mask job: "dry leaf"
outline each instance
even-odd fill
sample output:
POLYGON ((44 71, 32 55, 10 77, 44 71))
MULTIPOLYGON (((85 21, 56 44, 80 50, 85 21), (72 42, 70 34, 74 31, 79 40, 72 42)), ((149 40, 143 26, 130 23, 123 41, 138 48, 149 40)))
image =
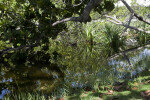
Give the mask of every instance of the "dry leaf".
POLYGON ((64 98, 60 98, 57 100, 66 100, 64 98))
POLYGON ((133 84, 136 86, 138 86, 138 83, 136 82, 133 84))
POLYGON ((143 93, 148 94, 150 93, 150 90, 148 90, 143 93))
POLYGON ((108 93, 105 94, 112 95, 113 93, 113 91, 112 90, 108 90, 108 93))
POLYGON ((97 99, 100 100, 102 100, 102 98, 97 99))
POLYGON ((94 93, 97 92, 93 90, 92 92, 94 93))
POLYGON ((133 87, 132 90, 137 90, 137 87, 133 87))
POLYGON ((89 92, 86 91, 83 93, 87 94, 89 92))
POLYGON ((81 97, 85 97, 87 95, 83 94, 82 93, 81 97))

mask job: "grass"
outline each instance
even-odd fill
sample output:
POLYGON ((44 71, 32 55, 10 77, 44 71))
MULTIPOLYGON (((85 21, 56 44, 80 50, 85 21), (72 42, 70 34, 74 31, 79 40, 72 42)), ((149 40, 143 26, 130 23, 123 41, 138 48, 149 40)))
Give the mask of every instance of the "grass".
POLYGON ((4 98, 4 100, 47 100, 45 96, 42 94, 41 95, 37 93, 29 93, 25 92, 23 93, 19 93, 10 95, 6 95, 4 98))
POLYGON ((146 91, 146 90, 150 89, 150 84, 146 84, 142 85, 142 87, 137 89, 138 90, 131 90, 119 92, 114 92, 113 96, 104 96, 103 99, 106 100, 111 100, 109 99, 113 97, 114 98, 118 98, 120 100, 138 100, 136 99, 141 100, 145 99, 141 96, 140 92, 146 91))
POLYGON ((119 91, 121 92, 114 91, 113 95, 106 95, 104 94, 108 92, 106 91, 101 91, 97 92, 91 91, 80 91, 76 93, 73 94, 75 95, 65 97, 58 99, 55 98, 57 97, 53 97, 53 99, 49 97, 46 97, 43 93, 42 95, 35 93, 24 93, 14 94, 10 96, 11 95, 6 95, 4 98, 4 100, 111 100, 112 98, 120 100, 144 100, 144 99, 140 94, 140 92, 148 90, 150 90, 150 84, 146 83, 148 84, 143 84, 141 87, 136 90, 131 90, 119 91))
POLYGON ((130 85, 128 82, 128 84, 130 88, 131 89, 125 89, 117 91, 113 90, 113 95, 108 95, 107 92, 108 94, 108 90, 99 90, 98 92, 92 91, 85 91, 79 92, 72 96, 65 97, 64 100, 146 100, 146 99, 142 97, 140 93, 146 91, 146 90, 150 90, 150 84, 148 80, 150 80, 150 73, 148 72, 144 74, 141 74, 141 76, 135 79, 134 82, 130 82, 130 85))
POLYGON ((65 97, 64 100, 117 100, 115 99, 120 100, 146 100, 141 96, 140 92, 147 91, 145 90, 150 90, 150 84, 148 83, 146 84, 144 84, 140 87, 135 90, 127 90, 121 91, 117 92, 119 91, 114 91, 113 95, 107 95, 105 94, 109 92, 108 91, 104 91, 94 92, 91 91, 87 92, 83 92, 79 94, 73 95, 75 96, 65 97))
POLYGON ((125 88, 117 90, 119 91, 112 90, 112 89, 113 88, 100 89, 97 91, 92 90, 86 91, 85 91, 82 89, 75 91, 73 91, 73 94, 69 95, 63 95, 63 97, 59 96, 56 97, 55 94, 54 94, 50 96, 49 94, 37 93, 31 93, 27 92, 23 93, 19 93, 9 94, 5 95, 3 100, 148 100, 141 96, 141 92, 143 92, 147 90, 150 90, 150 75, 149 71, 145 73, 141 73, 141 76, 137 78, 133 81, 132 82, 128 82, 129 89, 125 88), (114 91, 113 92, 113 94, 107 94, 110 93, 110 90, 114 91))

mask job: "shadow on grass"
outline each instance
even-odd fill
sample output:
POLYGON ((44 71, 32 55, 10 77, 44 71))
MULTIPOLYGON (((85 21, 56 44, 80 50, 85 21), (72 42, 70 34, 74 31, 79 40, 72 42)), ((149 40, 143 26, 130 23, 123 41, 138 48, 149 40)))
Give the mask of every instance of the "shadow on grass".
POLYGON ((81 100, 80 97, 82 93, 82 90, 75 90, 73 94, 73 96, 69 97, 68 96, 68 100, 81 100))
POLYGON ((144 98, 141 96, 141 92, 143 92, 150 89, 150 84, 149 83, 145 84, 144 84, 140 87, 136 89, 138 90, 126 90, 118 92, 114 92, 113 95, 106 95, 105 93, 109 92, 107 91, 92 93, 91 93, 87 96, 90 97, 92 96, 94 99, 96 97, 103 98, 103 100, 150 100, 150 96, 146 98, 144 98))
POLYGON ((102 99, 107 100, 148 100, 146 99, 141 96, 139 91, 133 90, 132 91, 128 91, 118 92, 116 93, 112 96, 104 96, 104 98, 102 99))

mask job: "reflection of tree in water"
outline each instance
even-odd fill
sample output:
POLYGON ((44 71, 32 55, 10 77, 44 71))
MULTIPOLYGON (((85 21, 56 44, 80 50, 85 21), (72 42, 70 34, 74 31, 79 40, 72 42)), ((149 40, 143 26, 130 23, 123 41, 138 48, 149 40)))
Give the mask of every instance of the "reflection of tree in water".
POLYGON ((71 86, 76 87, 83 87, 87 85, 92 85, 98 80, 102 80, 102 77, 105 80, 106 80, 103 76, 109 76, 109 73, 110 75, 112 69, 107 66, 106 59, 104 57, 104 53, 99 50, 95 50, 93 46, 93 48, 92 53, 89 49, 88 51, 88 47, 83 45, 84 46, 76 47, 77 48, 73 47, 73 49, 71 46, 61 47, 61 49, 58 48, 58 53, 61 54, 61 57, 58 57, 56 62, 61 65, 65 65, 67 67, 65 72, 64 72, 66 76, 65 77, 65 82, 71 86), (106 71, 107 69, 108 73, 104 71, 106 71), (104 74, 100 74, 100 72, 102 73, 104 74), (101 79, 100 76, 102 76, 101 79))
POLYGON ((70 46, 66 47, 64 47, 60 49, 58 47, 58 53, 61 54, 61 57, 58 57, 57 62, 58 64, 67 66, 66 71, 64 72, 66 76, 65 77, 65 83, 72 87, 77 88, 83 88, 88 86, 94 88, 94 86, 98 81, 99 85, 101 85, 114 84, 112 83, 117 82, 123 80, 128 80, 133 78, 148 67, 149 62, 150 58, 150 50, 146 49, 144 51, 136 52, 129 54, 129 61, 131 62, 131 66, 128 62, 124 57, 119 57, 116 59, 106 61, 105 53, 100 50, 96 49, 95 50, 93 46, 93 51, 91 52, 86 49, 89 49, 85 46, 73 48, 70 46))
MULTIPOLYGON (((53 64, 49 65, 40 65, 40 64, 33 66, 28 66, 26 67, 22 65, 17 66, 13 68, 9 68, 6 70, 2 71, 0 71, 6 73, 2 76, 0 76, 2 80, 0 80, 1 81, 5 79, 6 81, 0 83, 1 87, 8 87, 13 86, 17 88, 15 89, 26 90, 24 89, 30 90, 47 91, 49 92, 57 90, 64 91, 64 87, 62 86, 66 85, 68 89, 69 88, 77 88, 90 89, 94 89, 97 87, 105 85, 111 85, 115 82, 117 82, 123 79, 130 80, 127 78, 133 78, 133 76, 138 74, 139 72, 144 70, 149 64, 150 50, 146 49, 143 51, 129 54, 129 59, 131 63, 131 65, 122 57, 108 61, 106 55, 107 52, 101 50, 101 49, 98 44, 97 46, 93 44, 92 50, 89 50, 89 46, 86 45, 78 42, 76 46, 58 44, 56 49, 54 50, 56 54, 56 55, 53 60, 52 58, 51 60, 53 64), (5 82, 8 81, 9 84, 7 86, 5 82), (13 81, 9 81, 11 77, 13 81), (67 67, 62 67, 65 66, 67 67)), ((5 69, 4 65, 1 70, 5 69)))
POLYGON ((111 60, 109 63, 110 66, 116 66, 115 70, 117 70, 117 71, 125 74, 129 72, 130 72, 130 76, 129 74, 130 77, 135 76, 135 75, 140 73, 142 71, 146 69, 149 69, 148 66, 150 62, 150 51, 149 49, 145 49, 139 52, 131 53, 129 59, 130 63, 131 61, 131 66, 127 61, 118 59, 119 60, 111 60))
MULTIPOLYGON (((7 70, 4 70, 0 73, 2 74, 0 82, 0 88, 7 88, 14 91, 39 91, 48 92, 52 91, 58 84, 60 80, 61 81, 64 75, 61 70, 54 65, 50 67, 51 66, 45 65, 36 65, 28 67, 23 65, 19 65, 14 68, 12 68, 6 71, 7 70), (52 68, 53 67, 55 68, 52 68)), ((3 68, 5 68, 4 66, 3 68)))

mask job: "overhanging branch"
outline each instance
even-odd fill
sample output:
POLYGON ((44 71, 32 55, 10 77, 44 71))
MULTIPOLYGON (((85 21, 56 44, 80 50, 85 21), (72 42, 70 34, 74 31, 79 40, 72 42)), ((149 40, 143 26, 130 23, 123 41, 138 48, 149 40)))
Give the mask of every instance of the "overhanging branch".
POLYGON ((145 20, 142 16, 140 16, 136 13, 135 12, 127 3, 126 1, 122 0, 121 0, 128 10, 132 13, 133 13, 136 18, 138 18, 138 20, 142 21, 150 25, 150 22, 145 20))
POLYGON ((25 49, 35 47, 39 44, 31 44, 33 45, 29 45, 19 46, 20 47, 6 49, 1 51, 0 57, 4 55, 5 54, 7 54, 11 51, 16 51, 20 49, 25 48, 27 48, 25 49))
POLYGON ((150 43, 147 44, 143 46, 139 46, 135 47, 122 51, 119 53, 115 54, 110 57, 109 56, 109 60, 114 59, 120 56, 121 55, 128 54, 126 53, 137 51, 147 47, 150 47, 150 43))
POLYGON ((63 19, 55 22, 51 25, 54 26, 58 24, 63 23, 69 21, 76 21, 77 23, 77 21, 81 22, 81 18, 77 17, 72 17, 64 19, 63 19))
POLYGON ((35 44, 27 45, 20 46, 15 48, 11 47, 13 48, 8 48, 1 51, 0 52, 0 57, 4 55, 5 54, 7 54, 11 51, 16 51, 24 48, 27 49, 35 47, 39 45, 41 38, 42 40, 43 35, 42 33, 38 39, 37 39, 35 44))
MULTIPOLYGON (((53 26, 52 27, 58 24, 69 21, 83 22, 87 22, 91 21, 90 13, 93 8, 100 4, 103 0, 90 0, 86 7, 85 8, 81 16, 77 17, 72 17, 60 20, 61 21, 57 21, 51 25, 53 26)), ((8 50, 8 48, 4 50, 0 51, 0 57, 5 54, 9 53, 10 51, 14 51, 24 48, 29 48, 33 47, 38 46, 39 43, 42 38, 42 36, 36 41, 37 43, 36 44, 28 45, 20 46, 16 48, 9 48, 8 50)))
MULTIPOLYGON (((131 21, 133 17, 133 12, 130 16, 129 20, 127 25, 130 26, 131 21)), ((123 32, 123 33, 127 31, 128 27, 126 27, 123 32)))
POLYGON ((107 18, 113 19, 111 20, 107 20, 115 24, 124 26, 124 27, 132 29, 139 31, 144 32, 148 34, 150 34, 150 31, 146 31, 142 29, 134 27, 135 26, 130 26, 126 24, 125 24, 119 20, 113 17, 106 15, 104 16, 107 18))
POLYGON ((69 21, 83 22, 87 23, 85 22, 90 22, 91 20, 90 13, 93 8, 100 4, 103 0, 90 0, 86 7, 85 7, 83 12, 81 16, 77 17, 72 17, 63 19, 59 21, 54 22, 52 25, 53 26, 54 26, 61 23, 69 21))

